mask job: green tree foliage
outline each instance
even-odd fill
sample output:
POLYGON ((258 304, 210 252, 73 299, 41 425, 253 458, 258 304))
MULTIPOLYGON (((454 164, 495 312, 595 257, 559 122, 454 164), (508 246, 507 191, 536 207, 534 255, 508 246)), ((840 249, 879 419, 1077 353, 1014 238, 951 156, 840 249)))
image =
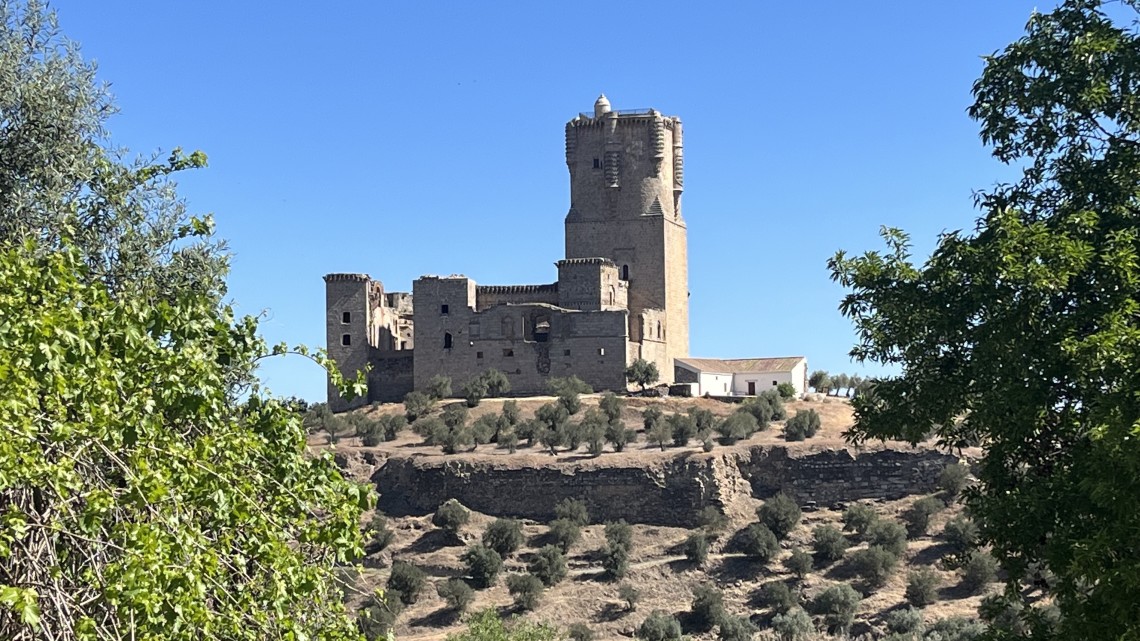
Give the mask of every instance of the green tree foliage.
POLYGON ((809 386, 817 392, 821 392, 826 394, 830 391, 831 383, 831 378, 827 371, 817 370, 810 374, 808 382, 809 386))
POLYGON ((788 441, 802 441, 815 436, 818 432, 821 426, 821 420, 817 411, 813 409, 798 410, 794 416, 786 421, 784 429, 784 438, 788 441))
POLYGON ((979 535, 977 526, 968 518, 960 516, 946 522, 942 532, 942 538, 950 548, 952 555, 964 555, 976 547, 979 535))
POLYGON ((453 537, 457 537, 460 530, 470 520, 470 511, 453 498, 441 504, 432 517, 432 524, 439 527, 453 537))
POLYGON ((710 584, 702 584, 694 587, 689 620, 696 629, 704 631, 710 629, 721 622, 725 615, 723 596, 721 590, 710 584))
POLYGON ((521 412, 516 400, 508 400, 503 402, 501 410, 501 415, 508 426, 513 426, 518 425, 521 417, 521 412))
POLYGON ((682 629, 679 621, 673 616, 661 610, 654 610, 642 623, 637 629, 636 636, 643 641, 680 641, 682 637, 682 629))
POLYGON ((747 439, 759 430, 759 425, 754 415, 748 412, 735 412, 716 424, 715 430, 720 436, 721 444, 730 445, 742 440, 747 439))
POLYGON ((624 403, 621 398, 612 392, 605 392, 599 401, 599 408, 606 416, 608 422, 617 421, 621 419, 622 410, 624 403))
POLYGON ((846 537, 838 528, 830 525, 819 525, 813 531, 813 544, 814 557, 822 564, 831 563, 842 559, 846 553, 849 543, 846 537))
POLYGON ((722 641, 751 641, 758 630, 750 621, 747 617, 736 616, 732 615, 723 615, 719 622, 718 638, 722 641))
POLYGON ((725 530, 729 523, 728 517, 715 507, 710 505, 701 509, 697 516, 697 525, 703 529, 710 537, 714 537, 725 530))
POLYGON ((582 439, 586 441, 588 450, 592 456, 600 456, 603 452, 608 421, 606 415, 600 410, 596 408, 589 408, 584 414, 582 419, 578 426, 582 439))
POLYGON ((996 579, 997 569, 997 562, 989 553, 983 550, 979 550, 971 554, 961 570, 962 575, 961 584, 966 590, 972 594, 980 593, 992 582, 996 579))
POLYGON ((462 403, 452 403, 445 406, 440 418, 448 427, 453 428, 465 426, 468 416, 468 410, 462 403))
POLYGON ((395 561, 393 565, 387 583, 388 590, 398 593, 403 603, 409 605, 416 602, 426 582, 426 575, 421 569, 409 563, 402 561, 395 561))
POLYGON ((581 407, 580 395, 592 393, 592 388, 576 376, 561 378, 554 377, 549 379, 548 385, 553 394, 558 397, 558 403, 566 410, 569 415, 575 415, 581 407))
POLYGON ((944 468, 940 474, 938 483, 939 487, 945 494, 948 499, 952 500, 958 497, 967 486, 969 482, 969 467, 963 464, 955 463, 944 468))
POLYGON ((474 598, 474 591, 466 582, 459 578, 453 577, 437 585, 436 590, 438 596, 445 600, 449 607, 458 612, 464 612, 468 607, 474 598))
POLYGON ((480 377, 485 383, 487 387, 487 396, 494 398, 503 396, 511 391, 511 385, 508 377, 502 371, 495 369, 490 369, 483 372, 480 377))
POLYGON ((405 412, 407 420, 414 423, 419 419, 428 415, 433 408, 435 403, 433 399, 426 394, 416 391, 412 391, 405 395, 404 400, 405 412))
POLYGON ((860 594, 848 584, 842 583, 828 587, 817 595, 810 603, 810 611, 814 614, 822 616, 824 623, 830 631, 847 631, 853 622, 855 614, 862 600, 860 594))
POLYGON ((624 578, 628 571, 629 567, 630 549, 626 546, 614 545, 607 543, 602 552, 602 566, 608 576, 614 579, 620 579, 624 578))
POLYGON ((1135 218, 1140 190, 1140 130, 1135 126, 1136 77, 1140 62, 1140 38, 1135 29, 1136 3, 1115 4, 1111 16, 1098 0, 1067 0, 1051 11, 1031 16, 1024 36, 987 60, 969 111, 997 159, 1021 169, 1021 177, 977 196, 982 215, 973 232, 942 235, 931 258, 919 265, 911 262, 909 238, 899 230, 884 230, 888 250, 851 258, 839 253, 830 263, 834 278, 851 290, 840 307, 854 322, 861 340, 852 353, 857 360, 887 363, 902 373, 878 381, 872 393, 855 398, 854 440, 886 438, 916 442, 932 428, 940 442, 952 446, 980 440, 986 447, 977 469, 978 483, 967 499, 984 545, 990 546, 1008 574, 1011 590, 1025 582, 1029 566, 1041 562, 1058 577, 1049 592, 1062 613, 1059 636, 1068 639, 1106 639, 1140 635, 1140 554, 1120 555, 1133 546, 1140 523, 1140 474, 1119 472, 1140 469, 1140 441, 1137 437, 1140 344, 1138 230, 1135 218))
POLYGON ((473 408, 479 405, 482 399, 488 395, 488 385, 486 380, 481 376, 477 376, 470 379, 463 384, 460 389, 461 394, 465 400, 467 407, 473 408))
POLYGON ((932 516, 942 511, 945 506, 939 499, 932 497, 924 497, 914 502, 902 515, 908 535, 912 538, 916 538, 926 534, 932 516))
POLYGON ((914 635, 921 633, 923 626, 923 616, 922 611, 910 606, 909 608, 890 611, 884 617, 884 622, 889 633, 893 635, 913 635, 909 638, 916 638, 914 635))
POLYGON ((910 605, 920 607, 934 603, 937 599, 937 593, 940 581, 938 574, 929 568, 922 568, 908 573, 905 591, 905 598, 910 605))
POLYGON ((554 512, 556 518, 569 521, 579 526, 584 526, 589 524, 590 520, 588 509, 584 501, 579 499, 566 498, 555 505, 554 512))
POLYGON ((757 593, 757 601, 760 606, 769 608, 774 613, 785 613, 799 605, 797 597, 785 581, 772 581, 762 584, 757 593))
POLYGON ((504 422, 501 416, 494 414, 484 414, 476 419, 471 425, 470 429, 473 441, 476 445, 496 442, 501 434, 505 427, 504 422))
POLYGON ((687 413, 693 420, 696 430, 696 435, 704 435, 712 432, 716 425, 716 417, 710 410, 697 407, 689 407, 687 413))
POLYGON ((527 611, 534 610, 537 606, 544 590, 544 584, 539 578, 529 574, 514 574, 507 577, 508 591, 514 600, 515 606, 521 610, 527 611))
POLYGON ((778 392, 774 390, 766 390, 755 397, 747 399, 737 410, 750 413, 757 419, 759 430, 766 430, 772 420, 785 420, 787 413, 783 401, 778 392))
POLYGON ((514 428, 506 428, 508 429, 501 430, 497 439, 497 443, 500 448, 509 450, 507 451, 512 454, 516 452, 519 440, 519 436, 518 431, 514 428))
POLYGON ((571 641, 593 641, 595 636, 591 628, 583 622, 578 622, 570 625, 567 629, 567 635, 571 641))
POLYGON ((579 541, 581 537, 581 525, 571 519, 559 518, 549 522, 549 536, 551 541, 565 553, 568 553, 571 547, 579 541))
POLYGON ((777 538, 768 527, 761 523, 753 523, 744 530, 741 537, 741 550, 751 558, 764 562, 770 561, 779 552, 779 543, 777 538))
POLYGON ((898 564, 899 556, 891 551, 877 545, 872 545, 867 548, 855 551, 851 555, 849 561, 850 567, 855 574, 864 580, 869 588, 878 588, 885 584, 894 571, 898 564))
POLYGON ((615 452, 620 452, 624 450, 626 445, 636 441, 637 437, 637 432, 629 428, 619 419, 614 420, 610 420, 605 429, 604 435, 606 440, 612 444, 615 452))
POLYGON ((688 414, 675 413, 670 415, 666 419, 666 423, 669 427, 672 441, 675 446, 686 446, 693 437, 696 436, 697 430, 696 422, 692 416, 688 414))
POLYGON ((521 547, 524 541, 521 522, 516 519, 506 518, 498 518, 487 527, 482 536, 482 541, 484 545, 494 550, 503 558, 507 558, 521 547))
POLYGON ((357 622, 359 631, 366 641, 385 641, 389 639, 396 622, 405 607, 398 592, 379 590, 366 599, 357 615, 357 622))
POLYGON ((788 535, 798 524, 802 517, 802 512, 795 500, 782 492, 766 500, 757 510, 757 518, 780 540, 785 539, 788 535))
POLYGON ((636 610, 636 605, 640 598, 640 592, 630 584, 623 584, 619 587, 618 594, 620 599, 626 604, 626 608, 628 611, 632 611, 636 610))
POLYGON ((643 359, 637 359, 626 369, 625 374, 626 380, 630 383, 637 384, 643 390, 658 380, 661 376, 655 363, 646 361, 643 359))
POLYGON ((642 411, 643 427, 647 433, 663 421, 663 413, 660 408, 653 406, 649 406, 642 411))
MULTIPOLYGON (((657 445, 661 451, 665 451, 672 442, 673 438, 673 430, 670 424, 666 421, 658 418, 647 431, 647 440, 650 444, 657 445)), ((646 419, 647 424, 650 419, 646 419)))
POLYGON ((380 513, 376 513, 372 518, 365 533, 366 543, 364 547, 365 554, 376 554, 386 549, 393 541, 395 537, 395 533, 388 527, 385 517, 380 513))
POLYGON ((860 503, 856 503, 845 509, 843 516, 844 530, 851 531, 855 533, 858 537, 863 538, 871 527, 880 519, 871 505, 860 503))
POLYGON ((701 565, 707 560, 709 549, 709 541, 707 535, 702 531, 698 531, 689 534, 685 540, 683 547, 683 552, 687 560, 694 564, 701 565))
POLYGON ((815 628, 810 615, 802 607, 795 607, 785 613, 775 615, 771 621, 771 627, 776 633, 781 641, 805 641, 815 634, 815 628))
POLYGON ((632 547, 632 528, 625 520, 620 520, 613 522, 609 522, 605 525, 604 534, 608 545, 615 546, 624 547, 628 549, 632 547))
POLYGON ((791 400, 795 398, 796 394, 795 386, 789 382, 782 382, 777 385, 776 390, 783 400, 791 400))
POLYGON ((502 557, 494 549, 482 544, 477 544, 468 547, 461 558, 467 568, 468 574, 472 579, 476 587, 483 588, 491 587, 494 583, 503 566, 502 557))
POLYGON ((560 582, 567 576, 567 558, 561 549, 553 545, 546 545, 534 554, 527 567, 530 574, 540 579, 545 586, 550 587, 560 582))
POLYGON ((548 625, 529 622, 522 619, 512 620, 509 624, 504 622, 495 608, 490 607, 476 613, 467 620, 467 630, 459 634, 448 636, 448 641, 557 641, 562 637, 557 629, 548 625))
POLYGON ((867 530, 866 539, 871 546, 879 546, 897 556, 906 551, 906 530, 904 526, 892 520, 881 519, 873 523, 867 530))
MULTIPOLYGON (((340 604, 334 565, 363 554, 360 518, 371 502, 372 490, 344 479, 329 455, 307 453, 301 416, 268 397, 248 378, 258 360, 287 349, 269 347, 258 336, 255 318, 235 319, 231 308, 219 304, 211 275, 175 273, 175 262, 190 270, 196 259, 172 257, 180 250, 166 245, 165 256, 135 255, 136 246, 110 261, 139 259, 119 280, 120 264, 90 265, 95 249, 69 246, 68 234, 88 243, 86 223, 53 217, 61 226, 36 235, 39 244, 0 237, 0 314, 4 327, 0 350, 0 506, 0 635, 19 641, 86 634, 93 638, 282 638, 290 633, 336 640, 355 636, 355 625, 340 604)), ((68 66, 72 53, 54 48, 16 68, 8 65, 53 38, 50 20, 30 43, 21 38, 31 21, 46 20, 37 4, 15 14, 12 3, 0 2, 0 108, 6 109, 22 74, 70 74, 66 68, 36 71, 43 64, 68 66)), ((0 186, 0 225, 21 236, 31 217, 57 215, 33 202, 56 187, 28 184, 0 186)), ((103 156, 96 179, 119 182, 92 187, 101 198, 113 187, 128 201, 146 179, 103 156)), ((0 165, 10 165, 17 136, 35 136, 34 128, 50 126, 69 136, 70 121, 26 123, 22 114, 0 128, 0 165)), ((42 181, 68 168, 61 166, 19 180, 42 181)), ((160 230, 194 244, 198 231, 160 230)), ((102 204, 72 202, 75 207, 97 216, 102 204)), ((144 242, 125 229, 116 242, 144 242)), ((162 213, 147 217, 148 225, 166 224, 162 213)), ((0 170, 0 183, 14 179, 9 167, 0 170)), ((86 91, 83 78, 75 77, 74 92, 86 91)), ((124 219, 106 222, 119 230, 124 219)))
POLYGON ((452 396, 452 382, 450 377, 442 375, 435 375, 430 379, 426 388, 426 394, 434 400, 441 400, 452 396))
POLYGON ((795 548, 792 552, 789 557, 785 558, 783 563, 786 569, 798 578, 801 579, 805 578, 812 568, 813 564, 813 559, 811 554, 799 548, 795 548))

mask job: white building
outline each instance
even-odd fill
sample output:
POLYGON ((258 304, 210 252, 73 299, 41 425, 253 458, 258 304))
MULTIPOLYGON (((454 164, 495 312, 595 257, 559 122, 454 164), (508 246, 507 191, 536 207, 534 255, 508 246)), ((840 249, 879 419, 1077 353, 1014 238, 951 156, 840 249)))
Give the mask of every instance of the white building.
POLYGON ((802 395, 807 389, 808 370, 806 357, 785 357, 779 358, 729 359, 676 358, 674 376, 677 383, 694 383, 698 386, 694 391, 695 395, 728 396, 751 396, 776 387, 781 383, 788 382, 794 386, 797 396, 802 395))

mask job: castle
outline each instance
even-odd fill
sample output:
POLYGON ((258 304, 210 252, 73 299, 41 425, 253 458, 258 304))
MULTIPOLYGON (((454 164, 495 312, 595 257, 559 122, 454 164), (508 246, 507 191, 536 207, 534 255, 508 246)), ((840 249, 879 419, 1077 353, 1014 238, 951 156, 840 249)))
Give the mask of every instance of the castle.
POLYGON ((549 377, 578 376, 596 390, 626 388, 624 370, 637 358, 655 363, 663 380, 672 380, 675 360, 689 355, 687 232, 681 213, 683 166, 681 120, 653 110, 614 111, 604 95, 595 102, 593 114, 581 113, 565 125, 565 154, 571 182, 571 204, 565 219, 565 258, 557 262, 557 281, 551 284, 487 286, 463 276, 424 276, 414 281, 412 293, 385 291, 382 283, 364 274, 326 274, 327 351, 348 377, 370 365, 367 396, 347 403, 329 383, 329 406, 335 412, 376 401, 400 401, 407 392, 424 388, 434 375, 447 375, 456 386, 492 368, 507 374, 513 394, 547 393, 549 377))

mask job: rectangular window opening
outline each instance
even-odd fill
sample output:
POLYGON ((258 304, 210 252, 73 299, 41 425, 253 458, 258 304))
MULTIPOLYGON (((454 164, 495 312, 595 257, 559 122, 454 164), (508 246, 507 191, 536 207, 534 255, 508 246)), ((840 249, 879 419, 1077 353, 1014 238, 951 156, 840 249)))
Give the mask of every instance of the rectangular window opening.
POLYGON ((347 311, 346 311, 342 313, 342 323, 347 324, 351 322, 351 312, 347 311))
POLYGON ((512 357, 514 356, 514 352, 512 348, 503 348, 502 353, 503 357, 512 357))
POLYGON ((598 350, 598 354, 604 356, 605 354, 605 348, 599 348, 598 350))
POLYGON ((483 353, 482 351, 478 351, 476 354, 476 358, 478 359, 482 359, 483 357, 483 353))
POLYGON ((570 356, 571 354, 571 350, 567 349, 565 350, 564 351, 564 356, 570 356))
POLYGON ((449 313, 449 305, 445 304, 441 304, 441 315, 448 315, 449 313))
POLYGON ((601 162, 599 158, 593 158, 593 168, 596 169, 600 169, 602 165, 601 166, 601 162))
POLYGON ((343 334, 341 342, 342 346, 351 346, 351 334, 343 334))

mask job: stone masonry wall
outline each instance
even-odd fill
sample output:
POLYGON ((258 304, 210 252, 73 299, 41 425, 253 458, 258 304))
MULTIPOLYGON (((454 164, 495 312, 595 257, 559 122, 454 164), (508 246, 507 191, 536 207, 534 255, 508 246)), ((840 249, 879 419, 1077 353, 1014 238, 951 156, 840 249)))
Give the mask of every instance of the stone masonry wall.
POLYGON ((755 447, 722 454, 691 454, 665 457, 640 465, 608 465, 605 458, 529 465, 477 457, 394 457, 381 462, 371 478, 380 492, 379 508, 393 516, 427 514, 452 497, 471 509, 494 516, 508 516, 543 521, 552 518, 554 505, 567 497, 585 500, 595 523, 622 518, 630 522, 670 526, 692 526, 699 510, 710 505, 722 508, 745 495, 766 498, 783 489, 803 504, 834 505, 862 499, 890 499, 933 491, 940 470, 957 459, 934 451, 875 450, 856 453, 844 449, 792 454, 785 447, 755 447))

